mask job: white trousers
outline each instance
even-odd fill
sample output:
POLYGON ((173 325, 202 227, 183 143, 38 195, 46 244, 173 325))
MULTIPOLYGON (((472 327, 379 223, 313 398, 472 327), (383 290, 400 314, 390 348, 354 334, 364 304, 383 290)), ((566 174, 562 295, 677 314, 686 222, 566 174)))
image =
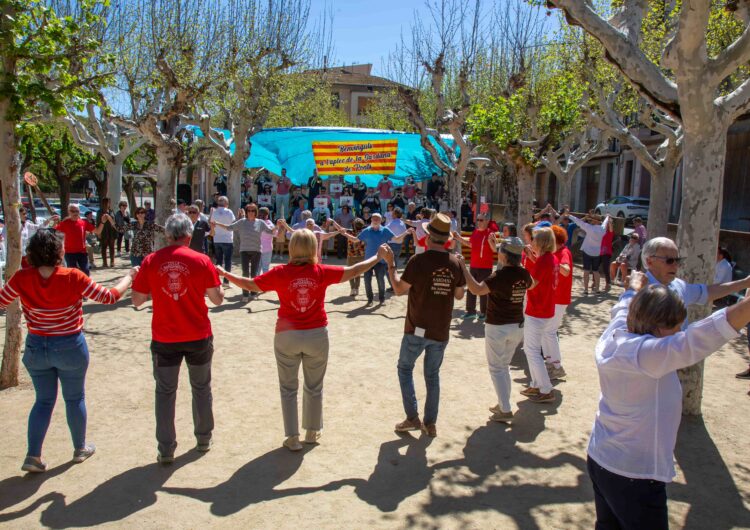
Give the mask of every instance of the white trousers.
POLYGON ((527 360, 531 379, 530 386, 539 389, 540 393, 545 394, 549 393, 553 389, 542 355, 542 342, 545 335, 549 333, 549 329, 554 325, 554 318, 543 319, 525 315, 524 332, 524 350, 527 360))
POLYGON ((542 348, 545 361, 548 363, 561 364, 561 354, 558 336, 558 332, 568 305, 558 305, 555 306, 555 314, 552 319, 553 323, 549 328, 547 333, 542 337, 542 348))
POLYGON ((500 407, 503 412, 511 412, 510 396, 511 390, 511 381, 509 366, 516 349, 523 339, 523 329, 517 324, 496 325, 490 324, 485 324, 485 344, 486 354, 490 376, 495 389, 500 407))

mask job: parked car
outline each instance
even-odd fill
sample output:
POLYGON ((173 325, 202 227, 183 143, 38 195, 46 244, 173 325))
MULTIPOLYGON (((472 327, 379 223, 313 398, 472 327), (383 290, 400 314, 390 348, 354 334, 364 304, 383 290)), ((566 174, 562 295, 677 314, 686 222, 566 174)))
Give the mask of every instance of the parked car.
POLYGON ((650 202, 649 198, 642 197, 622 196, 617 196, 598 204, 595 208, 595 213, 599 215, 608 215, 625 218, 631 220, 635 217, 640 217, 645 221, 648 216, 650 202))

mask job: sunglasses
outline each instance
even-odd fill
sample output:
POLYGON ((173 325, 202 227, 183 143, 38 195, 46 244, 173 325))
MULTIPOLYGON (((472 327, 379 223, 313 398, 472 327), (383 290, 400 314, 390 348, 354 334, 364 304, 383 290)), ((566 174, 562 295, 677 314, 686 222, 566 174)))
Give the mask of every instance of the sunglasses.
POLYGON ((668 265, 679 264, 685 261, 686 258, 682 257, 679 257, 675 258, 655 255, 650 257, 655 258, 657 258, 663 260, 668 265))

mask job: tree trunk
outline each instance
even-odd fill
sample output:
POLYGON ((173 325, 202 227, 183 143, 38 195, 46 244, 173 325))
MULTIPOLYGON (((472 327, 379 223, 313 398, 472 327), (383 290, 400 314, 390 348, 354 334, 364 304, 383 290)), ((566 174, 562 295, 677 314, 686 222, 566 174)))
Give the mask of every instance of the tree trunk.
POLYGON ((242 181, 242 174, 244 170, 244 160, 240 164, 235 157, 232 157, 229 163, 229 167, 227 173, 227 191, 229 203, 229 209, 236 213, 241 207, 242 181))
POLYGON ((135 179, 129 176, 123 183, 123 190, 126 196, 128 204, 128 209, 131 215, 134 216, 134 212, 137 207, 135 196, 135 179))
POLYGON ((95 184, 96 193, 100 200, 106 197, 110 198, 110 204, 115 206, 115 210, 120 199, 116 201, 108 194, 109 187, 108 186, 107 178, 101 180, 91 177, 95 184))
MULTIPOLYGON (((680 272, 685 280, 692 283, 711 283, 714 271, 716 251, 719 237, 726 145, 727 129, 710 121, 702 123, 692 132, 686 123, 684 139, 683 184, 682 202, 677 237, 677 244, 681 255, 687 258, 680 272)), ((683 415, 701 415, 703 372, 703 362, 678 371, 683 389, 683 415)), ((710 311, 710 306, 692 307, 689 314, 691 320, 706 316, 710 311)))
POLYGON ((651 175, 650 206, 647 222, 647 233, 649 238, 656 237, 667 237, 668 231, 669 213, 671 209, 672 194, 675 168, 671 166, 662 168, 658 174, 651 175))
POLYGON ((570 206, 572 179, 573 175, 555 175, 557 179, 557 187, 556 208, 561 211, 564 206, 566 205, 570 206))
POLYGON ((518 216, 518 179, 515 168, 507 164, 503 169, 503 170, 500 178, 504 196, 504 201, 506 205, 505 214, 505 220, 516 223, 518 216))
POLYGON ((461 232, 461 196, 463 175, 460 175, 453 171, 448 178, 448 189, 450 209, 456 210, 456 219, 458 226, 458 231, 461 232))
POLYGON ((524 224, 531 222, 533 213, 533 202, 535 174, 534 168, 523 160, 516 167, 516 171, 518 182, 518 206, 517 225, 519 234, 524 224))
MULTIPOLYGON (((106 165, 107 178, 105 182, 107 187, 105 193, 107 193, 111 200, 111 203, 115 206, 120 202, 123 190, 122 181, 122 175, 123 171, 122 164, 115 161, 108 161, 106 165)), ((97 184, 97 190, 99 189, 97 184)))
MULTIPOLYGON (((156 148, 157 168, 157 182, 154 203, 156 218, 156 222, 163 226, 169 216, 173 214, 170 201, 176 197, 176 185, 177 177, 176 168, 180 165, 182 154, 181 149, 172 145, 167 144, 156 148)), ((157 234, 157 241, 156 248, 161 248, 164 244, 164 239, 157 234)))
POLYGON ((71 186, 71 180, 64 176, 55 176, 58 183, 60 199, 61 209, 61 214, 63 218, 67 215, 67 211, 70 200, 71 186))
MULTIPOLYGON (((5 272, 6 278, 10 278, 20 267, 21 257, 20 217, 16 205, 20 204, 18 182, 18 165, 17 138, 15 134, 15 123, 8 121, 5 117, 8 111, 8 100, 0 102, 0 183, 3 192, 5 221, 7 238, 6 243, 6 265, 5 272)), ((6 310, 5 323, 6 329, 2 363, 0 367, 0 389, 17 386, 18 380, 22 339, 21 318, 21 310, 19 301, 15 300, 6 310)))

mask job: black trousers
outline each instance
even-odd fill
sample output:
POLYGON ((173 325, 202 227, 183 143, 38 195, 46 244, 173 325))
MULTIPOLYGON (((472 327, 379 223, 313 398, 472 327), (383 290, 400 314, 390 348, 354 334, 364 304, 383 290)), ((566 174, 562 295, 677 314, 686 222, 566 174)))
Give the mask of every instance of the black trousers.
MULTIPOLYGON (((253 278, 259 274, 260 270, 260 266, 261 252, 257 251, 240 251, 242 273, 243 277, 253 278)), ((242 291, 243 296, 248 296, 249 292, 245 290, 242 291)))
MULTIPOLYGON (((470 272, 473 278, 479 283, 480 283, 487 279, 492 273, 492 269, 477 268, 471 267, 470 272)), ((476 312, 476 304, 477 296, 467 290, 466 297, 466 312, 471 314, 476 312)), ((479 297, 480 303, 480 314, 486 314, 487 308, 487 302, 488 296, 484 295, 479 297)))
POLYGON ((593 484, 597 519, 595 530, 668 530, 668 520, 666 484, 660 481, 644 479, 632 479, 609 472, 588 456, 587 461, 588 472, 593 484))
POLYGON ((175 414, 176 393, 178 385, 180 366, 184 357, 187 364, 192 394, 192 409, 194 425, 194 433, 199 443, 206 443, 211 439, 214 422, 212 407, 211 374, 211 363, 213 352, 213 336, 201 340, 177 343, 151 342, 153 373, 156 385, 155 400, 156 426, 156 435, 160 454, 167 456, 173 455, 177 445, 174 420, 175 414))

